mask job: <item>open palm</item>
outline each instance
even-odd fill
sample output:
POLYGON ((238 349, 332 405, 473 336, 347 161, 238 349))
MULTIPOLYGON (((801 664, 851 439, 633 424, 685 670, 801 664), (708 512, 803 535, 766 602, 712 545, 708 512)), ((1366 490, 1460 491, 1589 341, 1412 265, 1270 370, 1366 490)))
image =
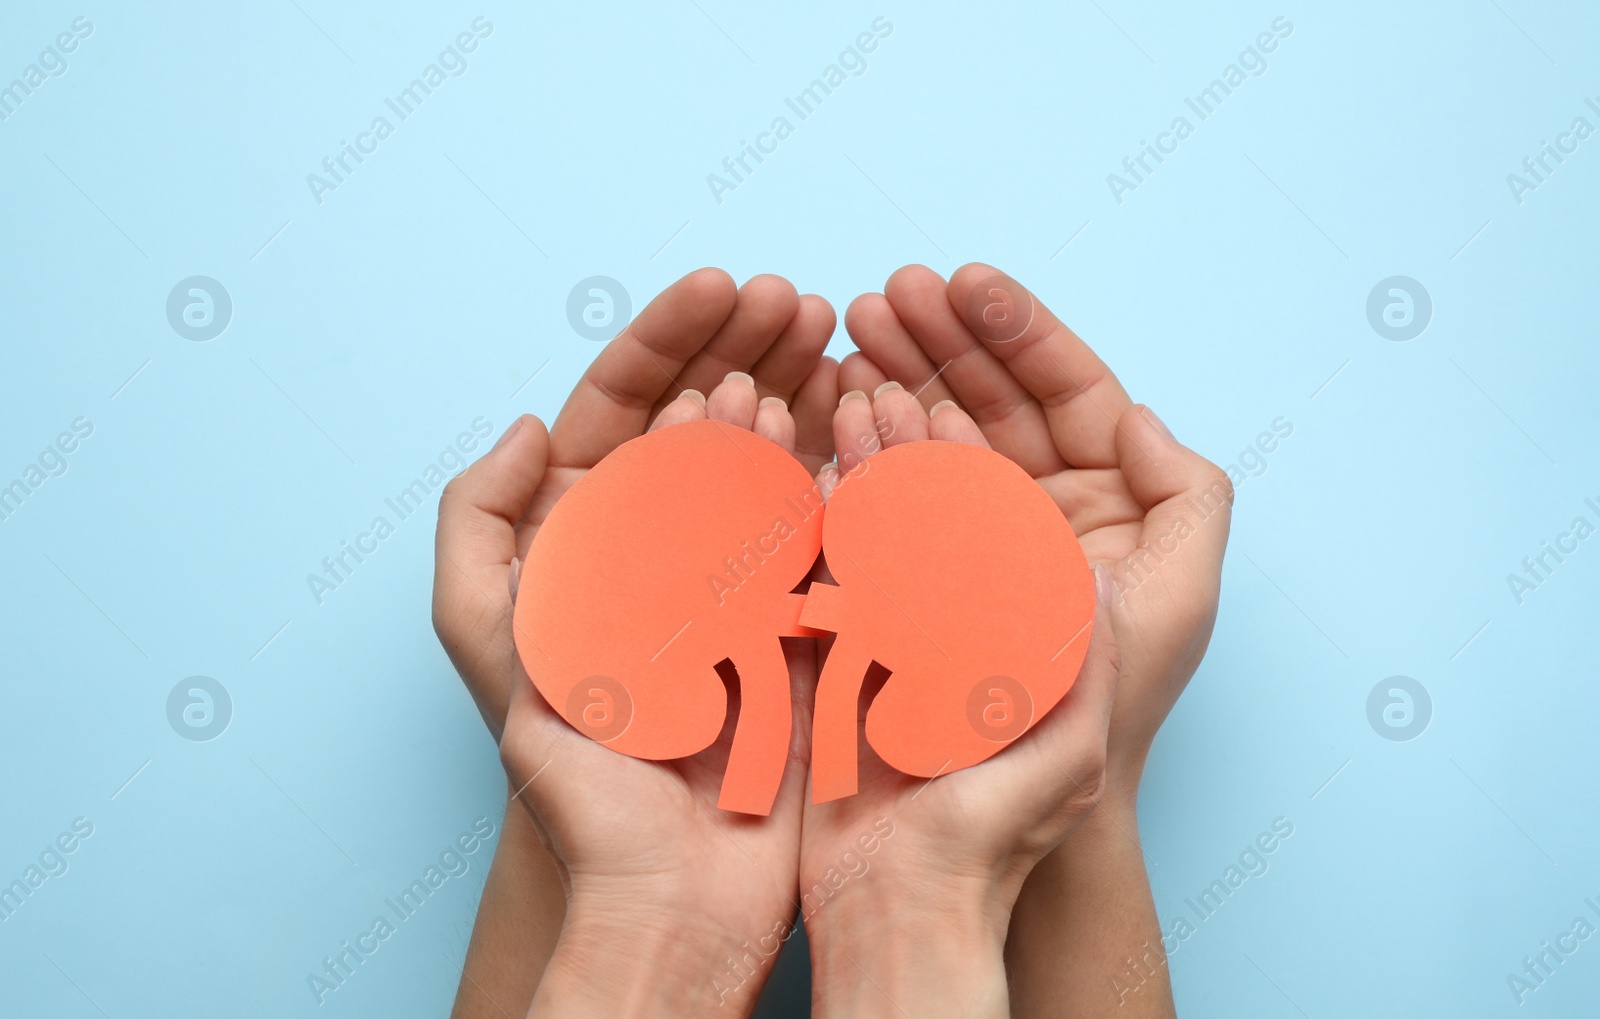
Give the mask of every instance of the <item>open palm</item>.
MULTIPOLYGON (((875 868, 889 875, 872 879, 934 895, 952 878, 986 886, 1000 870, 999 898, 986 904, 1002 918, 1032 866, 1095 806, 1102 787, 1106 734, 1118 673, 1115 644, 1101 604, 1083 668, 1067 697, 1013 745, 984 763, 932 779, 909 776, 886 764, 864 740, 866 709, 889 672, 874 664, 856 710, 857 787, 854 795, 805 807, 800 856, 804 914, 809 920, 826 907, 849 874, 875 868)), ((977 425, 961 410, 945 405, 932 418, 905 388, 888 383, 870 401, 857 392, 843 400, 833 419, 835 448, 863 452, 866 460, 883 448, 931 439, 988 445, 977 425)), ((963 479, 950 478, 947 484, 958 491, 963 479)), ((848 472, 835 485, 853 483, 848 472)))
POLYGON ((950 399, 971 414, 983 441, 1021 466, 1047 491, 1071 524, 1091 562, 1105 565, 1116 587, 1110 614, 1122 664, 1108 747, 1108 778, 1137 782, 1137 771, 1156 732, 1203 656, 1213 625, 1233 494, 1225 472, 1177 442, 1148 408, 1134 405, 1116 377, 1093 351, 1016 280, 985 264, 968 264, 946 281, 924 266, 907 266, 891 276, 882 293, 859 297, 847 312, 846 325, 860 350, 840 366, 840 389, 870 392, 891 379, 914 391, 925 408, 950 399))
MULTIPOLYGON (((512 595, 518 563, 557 500, 613 448, 644 433, 652 421, 664 423, 707 415, 757 431, 791 450, 814 472, 829 455, 837 366, 820 355, 835 324, 831 307, 774 276, 756 277, 737 290, 725 273, 709 269, 690 274, 662 293, 594 360, 548 433, 537 417, 523 416, 492 450, 448 486, 440 507, 434 591, 434 626, 500 747, 512 782, 566 885, 572 908, 616 908, 637 916, 695 916, 730 953, 793 915, 794 859, 804 775, 791 765, 770 818, 749 818, 718 811, 715 806, 729 747, 731 724, 711 747, 689 759, 665 763, 641 761, 615 753, 573 730, 543 703, 519 665, 512 634, 512 595)), ((814 663, 809 640, 785 648, 794 683, 814 684, 814 663)))
POLYGON ((751 373, 758 397, 777 396, 793 406, 796 455, 814 472, 831 454, 831 415, 837 397, 835 364, 821 355, 836 321, 830 305, 815 295, 798 296, 787 280, 759 275, 740 288, 720 269, 701 269, 681 279, 658 295, 598 356, 580 380, 549 431, 531 415, 518 419, 493 450, 448 484, 441 499, 432 611, 436 632, 498 742, 508 706, 516 654, 511 631, 510 575, 555 502, 612 449, 638 436, 684 391, 708 392, 730 372, 751 373))

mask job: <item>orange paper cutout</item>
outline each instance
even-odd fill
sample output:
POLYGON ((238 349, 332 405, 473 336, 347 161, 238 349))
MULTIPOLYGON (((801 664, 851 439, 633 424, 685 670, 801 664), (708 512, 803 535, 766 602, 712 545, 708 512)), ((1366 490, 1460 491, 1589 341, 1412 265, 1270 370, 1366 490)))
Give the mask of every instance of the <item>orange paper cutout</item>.
POLYGON ((623 754, 650 760, 672 760, 699 753, 715 742, 727 719, 727 692, 714 667, 730 658, 739 676, 740 711, 719 799, 721 809, 761 815, 770 813, 789 754, 792 723, 791 680, 778 636, 816 634, 798 625, 803 598, 790 592, 806 577, 818 555, 822 530, 822 497, 804 467, 782 448, 744 429, 709 420, 666 427, 618 446, 561 497, 540 529, 523 566, 514 615, 515 643, 523 665, 545 700, 579 731, 623 754))
POLYGON ((814 803, 850 796, 857 791, 857 723, 859 694, 868 666, 874 660, 892 673, 867 710, 866 739, 884 761, 905 774, 933 777, 981 763, 1026 732, 1067 694, 1085 658, 1095 611, 1094 583, 1083 552, 1059 508, 1028 474, 997 452, 952 442, 922 441, 891 447, 865 461, 829 496, 823 530, 824 555, 838 587, 812 584, 801 617, 803 624, 838 633, 819 680, 813 723, 812 783, 814 803))
POLYGON ((1042 487, 1002 455, 977 447, 938 441, 912 442, 880 452, 847 476, 826 505, 805 469, 781 448, 745 430, 707 420, 654 431, 617 448, 562 496, 535 538, 523 568, 514 617, 515 645, 526 670, 545 700, 579 731, 623 754, 655 761, 691 756, 714 743, 726 720, 727 695, 714 666, 730 658, 739 676, 740 712, 718 802, 723 810, 768 815, 787 761, 792 725, 789 677, 778 636, 838 634, 819 680, 813 721, 812 782, 815 803, 853 795, 857 787, 857 712, 862 680, 874 660, 892 673, 866 714, 866 738, 886 763, 907 774, 931 778, 983 762, 1027 731, 1067 694, 1085 658, 1095 610, 1094 582, 1072 529, 1042 487), (835 585, 813 584, 804 596, 793 594, 824 546, 835 585))

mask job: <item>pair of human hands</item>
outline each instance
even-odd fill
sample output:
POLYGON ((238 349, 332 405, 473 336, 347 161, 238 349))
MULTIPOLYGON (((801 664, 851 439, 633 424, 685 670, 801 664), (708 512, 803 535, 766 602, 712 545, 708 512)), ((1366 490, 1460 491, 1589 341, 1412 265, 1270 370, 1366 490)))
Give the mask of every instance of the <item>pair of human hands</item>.
POLYGON ((545 982, 593 985, 593 949, 623 940, 638 965, 606 977, 612 1000, 646 997, 692 1007, 710 1000, 747 1010, 799 912, 811 939, 817 1004, 855 1013, 910 1007, 924 994, 953 1014, 1006 1014, 1001 958, 1011 906, 1027 874, 1106 794, 1131 807, 1148 744, 1203 654, 1214 614, 1231 491, 1222 472, 1176 442, 1149 410, 1135 405, 1096 355, 1016 282, 983 265, 967 265, 947 282, 920 265, 897 271, 883 291, 853 301, 845 324, 860 349, 838 365, 821 355, 835 324, 831 307, 774 276, 758 276, 739 288, 720 270, 696 271, 663 292, 595 359, 548 433, 538 418, 521 417, 489 453, 449 485, 441 502, 434 604, 435 627, 500 745, 509 776, 565 882, 569 911, 545 982), (1060 507, 1096 568, 1101 601, 1088 660, 1072 693, 1020 742, 987 763, 929 782, 890 770, 863 744, 859 794, 819 806, 808 803, 809 707, 825 642, 784 639, 796 710, 790 760, 773 813, 763 818, 721 813, 715 806, 733 727, 705 752, 681 761, 649 762, 618 755, 569 728, 534 692, 518 664, 510 627, 517 565, 555 501, 610 450, 654 427, 708 416, 758 433, 793 452, 828 488, 857 461, 888 445, 933 438, 991 446, 1032 474, 1060 507))

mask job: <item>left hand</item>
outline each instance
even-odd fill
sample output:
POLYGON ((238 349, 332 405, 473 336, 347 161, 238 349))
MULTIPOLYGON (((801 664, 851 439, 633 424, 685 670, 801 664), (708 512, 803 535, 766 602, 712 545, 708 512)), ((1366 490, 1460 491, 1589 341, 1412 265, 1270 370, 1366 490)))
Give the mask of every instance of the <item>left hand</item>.
POLYGON ((516 656, 511 627, 510 583, 513 560, 525 555, 540 524, 558 498, 612 449, 645 433, 648 425, 684 391, 708 392, 733 370, 752 374, 758 397, 776 396, 790 404, 796 426, 795 455, 814 473, 831 455, 831 415, 837 400, 835 363, 821 355, 836 322, 832 308, 818 295, 798 295, 790 282, 775 276, 756 276, 739 289, 721 269, 701 269, 682 278, 658 295, 604 348, 579 381, 548 433, 536 417, 519 417, 493 449, 446 485, 439 507, 433 599, 434 628, 497 743, 506 717, 516 656))
MULTIPOLYGON (((1026 876, 1096 805, 1102 788, 1107 731, 1117 684, 1117 649, 1108 617, 1109 580, 1098 574, 1096 619, 1084 665, 1068 696, 1025 735, 987 762, 930 780, 903 774, 881 761, 860 736, 864 713, 858 722, 859 780, 857 795, 804 808, 800 853, 802 908, 812 949, 815 996, 821 1014, 1009 1015, 1002 954, 1012 906, 1026 876)), ((946 404, 931 418, 909 393, 893 385, 871 402, 861 393, 847 394, 835 415, 835 447, 842 450, 876 449, 931 438, 987 445, 977 425, 962 410, 946 404)))
MULTIPOLYGON (((533 1015, 704 1013, 714 1004, 733 1006, 733 1016, 752 1006, 779 948, 793 931, 795 860, 805 783, 803 718, 795 717, 785 771, 769 816, 734 815, 716 807, 734 736, 736 712, 732 705, 717 742, 692 757, 667 761, 637 760, 597 743, 565 722, 535 690, 518 663, 501 749, 501 758, 562 878, 569 905, 556 950, 535 998, 533 1015)), ((791 450, 795 428, 786 408, 776 400, 758 408, 756 390, 743 376, 730 376, 701 403, 686 394, 664 409, 653 428, 708 418, 745 428, 791 450)), ((797 694, 816 683, 813 640, 784 640, 796 717, 805 699, 797 694)))

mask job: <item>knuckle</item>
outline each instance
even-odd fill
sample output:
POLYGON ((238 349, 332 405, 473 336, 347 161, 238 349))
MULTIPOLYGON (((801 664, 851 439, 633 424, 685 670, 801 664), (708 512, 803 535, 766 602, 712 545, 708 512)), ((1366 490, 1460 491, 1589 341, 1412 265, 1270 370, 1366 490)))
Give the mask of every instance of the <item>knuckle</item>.
POLYGON ((1104 743, 1089 752, 1081 763, 1079 774, 1071 791, 1066 806, 1066 811, 1072 818, 1081 818, 1092 812, 1100 803, 1106 790, 1106 757, 1104 743))
POLYGON ((1235 487, 1226 471, 1209 460, 1203 460, 1199 486, 1203 492, 1220 499, 1223 505, 1231 507, 1235 496, 1235 487))
POLYGON ((439 512, 441 519, 445 514, 446 504, 455 502, 465 496, 472 483, 471 479, 472 469, 470 468, 450 478, 443 487, 439 503, 439 512))
POLYGON ((1083 787, 1081 805, 1085 812, 1094 808, 1101 802, 1106 788, 1104 752, 1102 752, 1093 770, 1083 783, 1083 787))
POLYGON ((499 756, 503 768, 513 781, 517 781, 516 777, 521 773, 524 754, 519 753, 516 736, 513 730, 513 717, 508 717, 499 747, 499 756))
POLYGON ((445 598, 436 587, 432 601, 431 612, 432 624, 436 635, 447 651, 452 647, 454 631, 457 627, 456 622, 445 598))

